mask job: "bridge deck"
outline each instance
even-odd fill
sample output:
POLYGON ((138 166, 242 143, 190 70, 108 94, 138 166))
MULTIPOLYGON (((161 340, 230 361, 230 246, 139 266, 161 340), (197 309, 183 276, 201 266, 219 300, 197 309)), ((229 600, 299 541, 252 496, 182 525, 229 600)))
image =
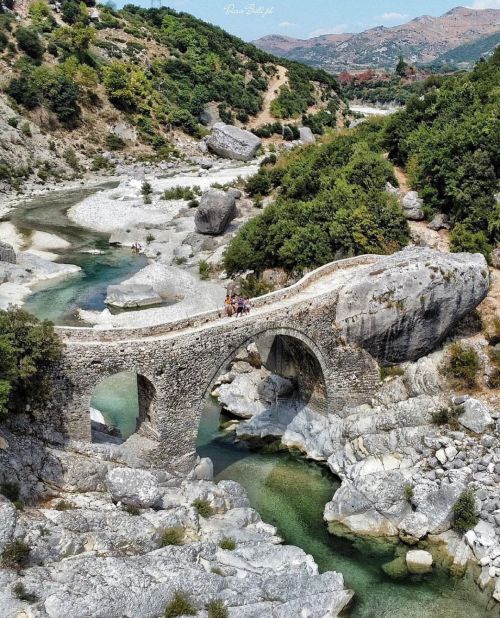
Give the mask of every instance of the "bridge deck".
POLYGON ((233 320, 239 323, 267 313, 272 313, 326 294, 330 294, 341 287, 352 278, 353 271, 376 263, 383 256, 366 255, 330 263, 313 271, 291 286, 252 300, 252 309, 250 313, 241 317, 227 317, 222 309, 195 315, 177 321, 149 327, 99 330, 91 328, 65 328, 57 327, 56 329, 67 345, 76 344, 102 345, 141 340, 163 340, 214 328, 233 320))

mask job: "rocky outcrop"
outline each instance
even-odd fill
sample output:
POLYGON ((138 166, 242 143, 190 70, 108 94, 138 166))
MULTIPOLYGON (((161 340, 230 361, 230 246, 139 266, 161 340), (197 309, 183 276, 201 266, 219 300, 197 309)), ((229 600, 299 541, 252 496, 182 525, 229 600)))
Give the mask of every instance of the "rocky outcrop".
POLYGON ((141 307, 161 304, 163 300, 160 295, 156 292, 152 286, 145 284, 119 284, 108 286, 105 303, 114 307, 127 308, 141 307))
POLYGON ((213 126, 211 134, 207 141, 208 148, 213 152, 221 157, 243 161, 249 161, 254 158, 261 144, 261 140, 251 132, 219 122, 213 126))
POLYGON ((480 434, 484 433, 487 429, 493 425, 493 421, 488 406, 476 399, 472 398, 467 398, 462 405, 463 411, 458 418, 458 422, 464 427, 475 433, 480 434))
POLYGON ((363 347, 381 362, 388 364, 417 359, 433 350, 455 324, 479 304, 486 296, 490 284, 487 264, 483 256, 478 254, 444 254, 423 248, 412 247, 384 259, 375 266, 366 269, 344 287, 339 296, 336 323, 345 340, 363 347))
POLYGON ((0 615, 5 616, 37 615, 41 618, 64 618, 71 616, 154 618, 165 615, 165 610, 177 591, 186 594, 200 615, 206 616, 205 606, 212 601, 222 601, 231 617, 282 616, 337 617, 351 600, 354 593, 345 589, 342 575, 332 572, 320 574, 313 558, 298 548, 283 544, 274 527, 263 522, 250 505, 245 492, 236 482, 197 480, 210 474, 209 460, 201 460, 189 478, 170 474, 163 470, 127 467, 117 462, 126 454, 122 447, 72 444, 72 452, 47 447, 37 440, 4 432, 11 447, 5 458, 0 449, 0 481, 14 474, 21 484, 23 496, 34 496, 27 481, 33 474, 38 491, 44 488, 44 503, 17 511, 9 501, 0 496, 0 546, 14 537, 26 543, 31 551, 22 571, 0 567, 0 615), (105 485, 94 484, 77 490, 55 473, 58 461, 86 476, 89 464, 98 462, 105 485), (193 504, 196 500, 205 501, 212 511, 212 516, 201 516, 193 504), (218 546, 223 538, 231 538, 236 545, 233 551, 218 546), (16 593, 21 583, 23 595, 16 593), (79 465, 86 460, 87 467, 79 465))
POLYGON ((446 214, 438 213, 433 218, 429 223, 428 226, 431 230, 437 231, 442 230, 449 230, 450 228, 449 218, 446 214))
POLYGON ((315 143, 315 137, 312 131, 309 127, 300 127, 299 130, 300 137, 300 141, 304 144, 310 144, 315 143))
POLYGON ((0 262, 4 262, 14 264, 16 263, 16 254, 14 248, 9 244, 5 242, 0 241, 0 262))
POLYGON ((234 193, 229 192, 225 193, 217 189, 210 189, 202 195, 199 206, 196 211, 195 220, 196 230, 198 233, 210 235, 219 235, 225 232, 228 225, 237 215, 237 211, 234 193))

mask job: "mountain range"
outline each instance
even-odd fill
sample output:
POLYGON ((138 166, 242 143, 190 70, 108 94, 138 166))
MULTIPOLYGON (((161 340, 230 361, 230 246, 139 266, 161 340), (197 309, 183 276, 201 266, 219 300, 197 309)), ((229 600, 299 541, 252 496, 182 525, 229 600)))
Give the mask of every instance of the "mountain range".
POLYGON ((401 25, 390 27, 380 26, 358 33, 327 34, 309 39, 297 39, 280 35, 268 35, 257 40, 253 43, 262 50, 332 72, 359 70, 370 68, 393 68, 401 55, 409 62, 421 65, 436 63, 452 62, 470 64, 480 57, 490 55, 500 41, 500 9, 490 9, 480 10, 461 7, 456 7, 440 17, 422 16, 401 25))

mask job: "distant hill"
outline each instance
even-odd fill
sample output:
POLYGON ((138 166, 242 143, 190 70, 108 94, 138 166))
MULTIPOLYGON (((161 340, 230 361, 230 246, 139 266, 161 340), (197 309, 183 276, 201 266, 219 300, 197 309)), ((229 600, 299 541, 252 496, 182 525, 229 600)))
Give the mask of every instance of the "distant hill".
POLYGON ((417 64, 428 64, 444 57, 453 50, 457 50, 457 55, 465 59, 460 62, 473 62, 483 55, 483 43, 487 47, 492 45, 485 40, 500 33, 500 9, 476 10, 462 7, 458 7, 439 17, 423 16, 401 25, 389 28, 382 26, 370 29, 361 33, 325 35, 306 40, 295 39, 278 35, 270 35, 253 42, 256 46, 265 51, 333 72, 371 68, 390 68, 397 64, 399 56, 403 55, 407 61, 417 64))
POLYGON ((454 64, 458 65, 465 64, 469 65, 475 62, 480 58, 488 58, 493 54, 497 46, 500 45, 500 31, 493 34, 479 39, 470 43, 466 43, 455 48, 449 51, 437 58, 434 64, 454 64))

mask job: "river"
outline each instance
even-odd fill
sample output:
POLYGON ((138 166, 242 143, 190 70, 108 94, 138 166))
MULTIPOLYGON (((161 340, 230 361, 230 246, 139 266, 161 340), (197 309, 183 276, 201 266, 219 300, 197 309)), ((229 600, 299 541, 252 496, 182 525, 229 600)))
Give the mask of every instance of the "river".
MULTIPOLYGON (((210 457, 214 463, 216 480, 229 479, 239 482, 247 490, 251 504, 266 522, 275 525, 285 542, 298 546, 314 557, 321 571, 336 570, 344 574, 346 586, 356 591, 354 602, 348 614, 351 618, 482 618, 498 616, 498 608, 486 611, 476 585, 466 579, 454 579, 443 569, 436 568, 433 573, 396 582, 387 577, 381 567, 402 549, 383 543, 353 542, 330 534, 323 519, 324 508, 339 486, 339 481, 323 467, 286 452, 270 453, 253 450, 243 443, 233 441, 219 432, 220 408, 212 402, 207 403, 199 431, 198 450, 200 455, 210 457)), ((59 251, 61 261, 81 265, 82 273, 34 294, 28 300, 26 307, 40 317, 50 318, 60 323, 74 324, 76 307, 103 309, 106 286, 125 278, 144 266, 145 260, 139 256, 133 256, 129 250, 109 247, 105 236, 84 230, 70 223, 66 216, 67 209, 90 193, 82 190, 33 200, 10 212, 8 219, 27 236, 33 230, 41 230, 63 237, 71 242, 71 248, 59 251)), ((121 429, 125 438, 134 431, 138 410, 136 374, 122 373, 98 386, 91 404, 102 411, 107 421, 121 429)))

